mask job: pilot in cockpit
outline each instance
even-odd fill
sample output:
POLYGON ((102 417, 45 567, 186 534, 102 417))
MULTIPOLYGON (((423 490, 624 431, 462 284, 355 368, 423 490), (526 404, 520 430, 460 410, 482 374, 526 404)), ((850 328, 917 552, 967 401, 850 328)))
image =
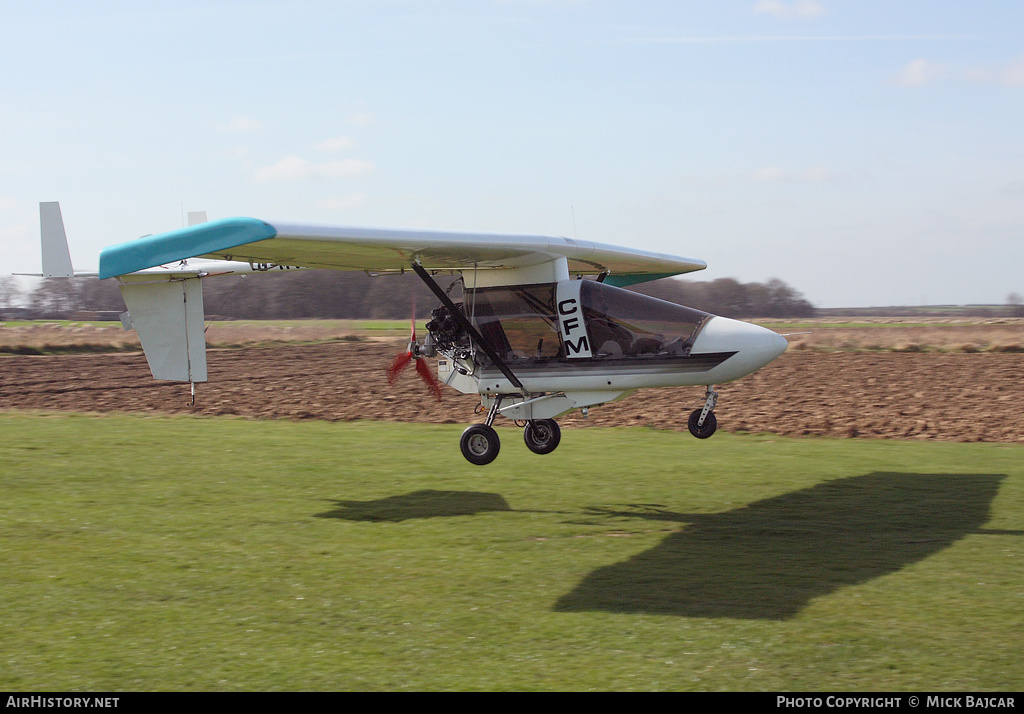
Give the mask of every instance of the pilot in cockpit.
POLYGON ((584 313, 596 356, 613 356, 617 357, 630 354, 634 339, 633 334, 609 316, 606 296, 600 292, 596 292, 592 306, 584 305, 584 313))

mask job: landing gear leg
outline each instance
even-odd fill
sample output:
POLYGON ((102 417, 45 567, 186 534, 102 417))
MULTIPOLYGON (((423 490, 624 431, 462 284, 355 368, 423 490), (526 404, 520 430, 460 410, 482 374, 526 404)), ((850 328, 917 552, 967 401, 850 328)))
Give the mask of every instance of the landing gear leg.
POLYGON ((500 441, 497 433, 491 425, 496 417, 502 399, 502 395, 497 395, 489 411, 484 424, 473 424, 463 432, 460 442, 460 446, 462 453, 467 460, 476 465, 486 465, 493 461, 498 455, 500 448, 500 441))
POLYGON ((713 385, 708 385, 706 389, 706 400, 702 409, 694 410, 689 417, 688 424, 689 430, 695 438, 705 439, 711 436, 717 430, 717 420, 713 412, 717 403, 718 393, 713 390, 713 385))

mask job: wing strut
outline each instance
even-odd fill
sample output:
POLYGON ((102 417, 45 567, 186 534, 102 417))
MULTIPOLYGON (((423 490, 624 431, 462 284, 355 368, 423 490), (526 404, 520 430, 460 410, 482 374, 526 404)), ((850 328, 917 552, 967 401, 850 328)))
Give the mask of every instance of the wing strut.
POLYGON ((526 395, 526 391, 521 382, 507 365, 487 343, 483 337, 461 310, 457 307, 423 267, 417 262, 413 262, 412 267, 415 272, 439 299, 452 315, 469 333, 475 341, 501 372, 512 384, 526 395))

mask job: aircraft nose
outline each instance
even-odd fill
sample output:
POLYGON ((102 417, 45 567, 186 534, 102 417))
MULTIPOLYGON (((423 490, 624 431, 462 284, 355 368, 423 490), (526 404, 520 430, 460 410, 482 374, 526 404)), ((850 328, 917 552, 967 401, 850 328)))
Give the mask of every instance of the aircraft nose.
POLYGON ((714 369, 716 383, 726 382, 746 375, 766 365, 784 353, 788 346, 788 341, 782 335, 763 327, 749 323, 722 317, 716 316, 708 321, 695 340, 690 355, 717 353, 735 353, 714 369))

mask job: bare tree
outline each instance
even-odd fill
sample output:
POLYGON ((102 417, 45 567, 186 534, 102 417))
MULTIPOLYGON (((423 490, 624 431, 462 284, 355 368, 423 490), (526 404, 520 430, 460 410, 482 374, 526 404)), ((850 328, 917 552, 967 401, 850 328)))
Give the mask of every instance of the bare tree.
POLYGON ((13 276, 0 276, 0 310, 2 310, 15 307, 20 291, 18 288, 16 280, 13 276))
POLYGON ((1011 292, 1007 297, 1006 301, 1011 315, 1017 317, 1024 317, 1024 298, 1022 298, 1021 294, 1016 292, 1011 292))

